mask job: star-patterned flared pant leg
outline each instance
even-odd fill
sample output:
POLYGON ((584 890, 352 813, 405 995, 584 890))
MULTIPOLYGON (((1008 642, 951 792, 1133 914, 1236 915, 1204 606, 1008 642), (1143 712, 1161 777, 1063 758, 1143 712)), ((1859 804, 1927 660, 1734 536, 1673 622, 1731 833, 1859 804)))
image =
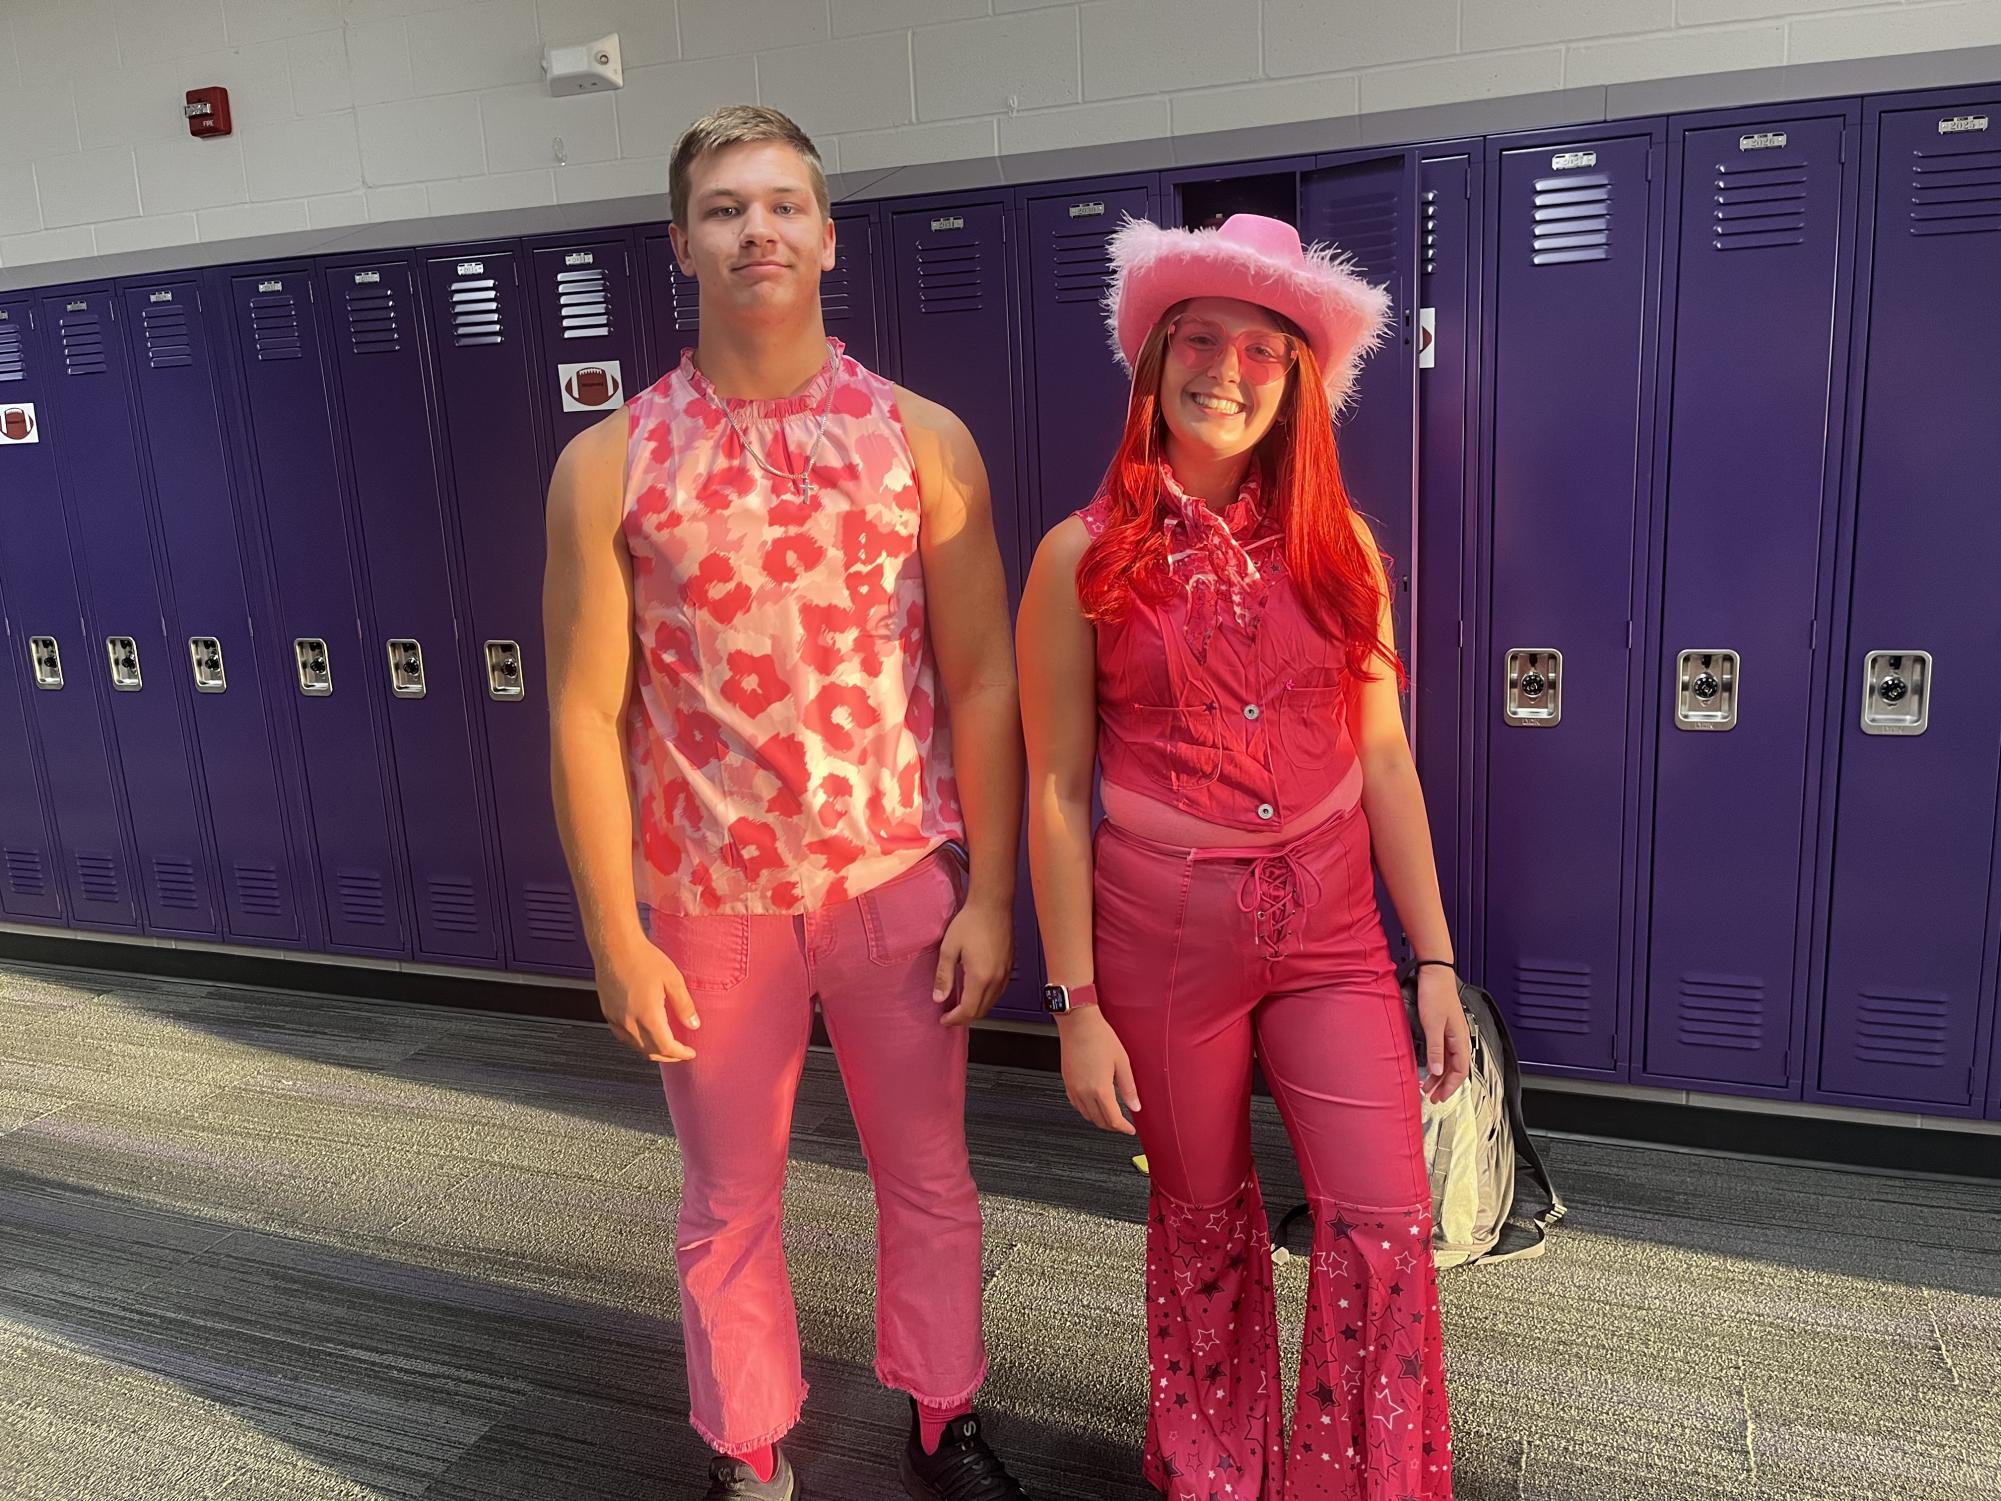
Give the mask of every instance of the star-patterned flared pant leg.
POLYGON ((1440 1501, 1451 1496, 1451 1444, 1416 1067, 1408 1024, 1375 903, 1366 816, 1356 807, 1277 850, 1191 850, 1156 844, 1104 823, 1096 843, 1094 962, 1104 1013, 1129 1053, 1142 1108, 1136 1119, 1151 1171, 1147 1281, 1151 1398, 1144 1473, 1171 1501, 1440 1501), (1264 1070, 1298 1155, 1316 1221, 1294 1431, 1284 1437, 1269 1228, 1250 1156, 1249 1106, 1253 1055, 1264 1070))

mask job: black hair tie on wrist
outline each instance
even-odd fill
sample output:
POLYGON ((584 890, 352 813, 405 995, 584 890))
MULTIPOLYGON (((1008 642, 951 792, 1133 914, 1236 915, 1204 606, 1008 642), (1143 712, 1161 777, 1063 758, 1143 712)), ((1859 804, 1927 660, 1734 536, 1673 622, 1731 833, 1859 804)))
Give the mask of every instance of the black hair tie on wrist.
POLYGON ((1416 960, 1413 969, 1418 971, 1427 966, 1434 966, 1443 967, 1453 971, 1456 977, 1456 965, 1454 961, 1432 959, 1416 960))

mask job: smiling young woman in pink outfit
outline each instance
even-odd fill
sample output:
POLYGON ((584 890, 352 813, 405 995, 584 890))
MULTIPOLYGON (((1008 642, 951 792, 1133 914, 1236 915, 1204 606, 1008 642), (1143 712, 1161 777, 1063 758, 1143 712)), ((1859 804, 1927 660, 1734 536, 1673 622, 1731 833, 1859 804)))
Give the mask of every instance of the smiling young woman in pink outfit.
POLYGON ((1442 1099, 1464 1078, 1468 1049, 1422 799, 1398 710, 1399 668, 1382 560, 1341 484, 1332 422, 1385 318, 1386 300, 1329 253, 1303 250, 1291 225, 1243 214, 1215 230, 1177 231, 1130 223, 1115 234, 1108 322, 1134 383, 1123 441, 1095 498, 1043 540, 1024 594, 1017 649, 1029 762, 1029 833, 1035 892, 1070 1098, 1099 1127, 1139 1133, 1151 1170, 1146 1316, 1151 1373, 1145 1476, 1172 1501, 1449 1498, 1451 1453, 1417 1074, 1409 1029, 1373 892, 1378 868, 1421 960, 1420 1013, 1439 1072, 1422 1087, 1442 1099), (1249 1149, 1249 1092, 1255 1055, 1293 1138, 1315 1214, 1315 1234, 1294 1430, 1285 1437, 1269 1232, 1249 1149), (1100 773, 1106 821, 1090 829, 1093 771, 1100 773))

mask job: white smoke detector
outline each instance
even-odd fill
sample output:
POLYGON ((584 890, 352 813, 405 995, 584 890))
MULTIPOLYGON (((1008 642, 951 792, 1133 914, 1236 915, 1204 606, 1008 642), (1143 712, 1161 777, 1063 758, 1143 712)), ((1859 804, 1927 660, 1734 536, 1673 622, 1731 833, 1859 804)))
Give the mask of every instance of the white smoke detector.
POLYGON ((561 96, 620 89, 623 82, 619 36, 614 32, 586 45, 548 48, 545 52, 543 65, 551 95, 561 96))

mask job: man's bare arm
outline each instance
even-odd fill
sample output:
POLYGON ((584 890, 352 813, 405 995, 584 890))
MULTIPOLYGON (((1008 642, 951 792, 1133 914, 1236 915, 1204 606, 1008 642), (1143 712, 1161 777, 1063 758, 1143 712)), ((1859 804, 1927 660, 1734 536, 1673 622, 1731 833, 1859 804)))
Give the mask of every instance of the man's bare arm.
MULTIPOLYGON (((929 632, 950 717, 953 752, 972 861, 967 910, 984 915, 995 945, 1010 945, 1023 794, 1023 749, 1004 571, 996 540, 986 473, 970 431, 950 410, 900 389, 899 405, 916 460, 924 510, 920 546, 925 577, 929 632)), ((980 953, 982 964, 1001 962, 1001 973, 976 976, 968 969, 966 990, 955 1018, 969 1020, 988 1009, 1007 980, 1005 957, 980 953)))
POLYGON ((566 446, 552 478, 547 510, 548 548, 543 597, 555 811, 607 1017, 623 1040, 655 1057, 676 1061, 693 1053, 669 1031, 661 1004, 663 992, 685 1026, 695 1016, 679 979, 656 981, 663 958, 640 927, 632 866, 633 820, 622 727, 633 684, 633 589, 630 559, 622 533, 626 417, 621 412, 592 427, 566 446))

